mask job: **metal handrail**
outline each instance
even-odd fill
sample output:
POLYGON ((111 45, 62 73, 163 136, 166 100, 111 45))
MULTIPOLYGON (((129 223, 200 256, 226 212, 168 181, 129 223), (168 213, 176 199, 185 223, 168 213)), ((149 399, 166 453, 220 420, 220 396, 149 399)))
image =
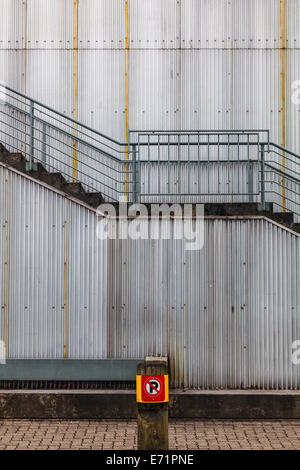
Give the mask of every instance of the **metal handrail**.
POLYGON ((6 85, 0 85, 1 87, 27 100, 30 100, 32 103, 37 105, 63 118, 68 120, 74 124, 75 124, 86 129, 86 130, 90 131, 107 140, 111 141, 111 142, 121 146, 125 146, 129 144, 127 143, 123 143, 116 140, 104 134, 103 134, 96 130, 60 112, 30 97, 29 97, 22 93, 11 88, 6 85))
POLYGON ((58 111, 7 86, 0 85, 5 94, 7 109, 0 109, 2 115, 0 131, 8 147, 17 151, 25 151, 29 169, 33 169, 36 162, 40 162, 48 167, 59 171, 73 181, 79 181, 77 175, 82 176, 82 182, 87 188, 100 191, 110 200, 118 200, 120 196, 126 196, 129 202, 136 202, 159 197, 171 197, 176 200, 190 196, 195 197, 209 196, 248 197, 248 201, 258 200, 264 207, 270 194, 277 194, 282 197, 276 204, 286 210, 286 201, 296 207, 295 213, 300 212, 300 202, 297 197, 300 186, 300 155, 270 141, 269 129, 234 130, 133 130, 129 132, 129 142, 120 142, 58 111), (206 177, 200 186, 201 175, 205 173, 206 177), (281 189, 281 193, 274 191, 274 187, 281 189), (73 166, 69 163, 73 158, 73 166), (269 179, 271 174, 275 180, 269 179), (291 188, 291 183, 297 186, 291 188))

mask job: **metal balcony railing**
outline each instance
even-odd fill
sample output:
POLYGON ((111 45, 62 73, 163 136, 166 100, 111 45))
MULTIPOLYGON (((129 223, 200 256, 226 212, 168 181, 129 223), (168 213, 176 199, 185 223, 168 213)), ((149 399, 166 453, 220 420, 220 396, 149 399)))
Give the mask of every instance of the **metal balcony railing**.
POLYGON ((0 140, 10 152, 20 152, 25 155, 28 163, 28 169, 33 169, 38 161, 49 171, 61 172, 68 181, 81 182, 86 190, 101 192, 107 201, 150 202, 259 202, 264 206, 266 202, 274 202, 281 211, 292 211, 300 217, 300 156, 270 141, 268 130, 235 130, 131 131, 129 142, 119 142, 8 87, 0 86, 0 140))

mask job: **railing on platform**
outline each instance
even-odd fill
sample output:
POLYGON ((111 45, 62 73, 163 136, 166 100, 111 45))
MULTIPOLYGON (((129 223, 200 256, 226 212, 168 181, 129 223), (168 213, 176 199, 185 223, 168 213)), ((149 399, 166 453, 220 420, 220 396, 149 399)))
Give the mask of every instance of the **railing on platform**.
POLYGON ((0 85, 0 140, 10 152, 21 152, 26 156, 28 168, 34 170, 37 163, 41 163, 48 171, 59 172, 69 181, 81 182, 86 190, 101 192, 107 201, 150 202, 258 202, 265 206, 265 202, 274 202, 281 211, 291 210, 300 217, 300 156, 270 141, 268 130, 233 130, 131 131, 129 142, 119 142, 6 86, 0 85))

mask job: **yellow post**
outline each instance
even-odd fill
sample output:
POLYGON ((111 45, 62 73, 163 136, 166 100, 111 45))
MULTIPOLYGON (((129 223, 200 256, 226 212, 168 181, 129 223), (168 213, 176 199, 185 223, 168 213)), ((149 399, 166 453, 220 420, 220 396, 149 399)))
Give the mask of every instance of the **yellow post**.
MULTIPOLYGON (((73 117, 76 121, 78 118, 78 0, 74 0, 73 7, 73 60, 73 117)), ((77 165, 78 161, 77 148, 77 141, 75 138, 73 141, 73 181, 77 183, 77 165)), ((78 134, 77 131, 77 126, 78 125, 74 124, 74 129, 73 133, 76 138, 78 134)))
POLYGON ((169 372, 168 367, 168 358, 164 357, 146 357, 145 363, 138 364, 136 381, 137 391, 137 432, 138 450, 168 450, 168 415, 169 385, 168 376, 169 372))
MULTIPOLYGON (((286 144, 286 94, 287 72, 287 0, 280 0, 280 77, 281 99, 281 144, 284 148, 286 144)), ((286 209, 285 178, 283 176, 281 179, 281 202, 283 213, 286 209)), ((286 152, 282 152, 281 163, 281 169, 284 173, 286 164, 285 153, 286 152)))

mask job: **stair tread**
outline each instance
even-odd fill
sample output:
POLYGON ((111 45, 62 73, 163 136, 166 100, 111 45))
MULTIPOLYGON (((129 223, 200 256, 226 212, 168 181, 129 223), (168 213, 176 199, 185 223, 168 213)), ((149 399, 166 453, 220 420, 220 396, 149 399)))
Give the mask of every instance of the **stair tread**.
POLYGON ((41 181, 48 184, 56 189, 59 189, 81 201, 85 202, 95 208, 102 202, 102 194, 99 192, 86 192, 81 183, 79 182, 68 182, 60 172, 49 172, 42 163, 36 163, 36 169, 30 171, 26 169, 26 163, 27 161, 23 154, 19 152, 7 152, 4 146, 0 145, 0 161, 9 165, 32 177, 38 181, 41 181))

